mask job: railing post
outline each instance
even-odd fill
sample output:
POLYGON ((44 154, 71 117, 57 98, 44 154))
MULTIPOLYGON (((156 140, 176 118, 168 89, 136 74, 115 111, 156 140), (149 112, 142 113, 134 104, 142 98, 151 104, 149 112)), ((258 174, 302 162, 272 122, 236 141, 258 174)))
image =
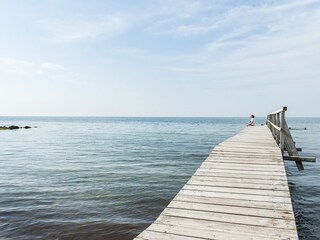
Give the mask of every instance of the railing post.
POLYGON ((280 121, 279 125, 280 129, 280 148, 283 155, 284 151, 284 144, 285 140, 284 142, 285 138, 284 131, 283 127, 284 129, 285 115, 285 111, 281 111, 280 114, 280 121))
MULTIPOLYGON (((276 121, 275 125, 279 127, 280 127, 280 113, 277 113, 276 116, 276 121)), ((276 134, 276 138, 277 144, 280 144, 280 132, 282 131, 277 131, 276 134)))
MULTIPOLYGON (((272 134, 274 138, 275 140, 276 138, 276 130, 273 126, 272 129, 272 134)), ((272 120, 270 121, 274 124, 276 124, 275 121, 275 115, 274 113, 271 117, 272 120)))

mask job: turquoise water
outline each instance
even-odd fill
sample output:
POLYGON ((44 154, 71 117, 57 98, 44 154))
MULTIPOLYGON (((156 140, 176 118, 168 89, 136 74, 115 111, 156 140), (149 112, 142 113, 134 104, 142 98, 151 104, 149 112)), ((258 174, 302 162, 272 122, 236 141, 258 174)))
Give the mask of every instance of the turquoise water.
MULTIPOLYGON (((190 177, 215 145, 243 129, 247 120, 243 118, 116 118, 26 117, 0 117, 0 125, 38 126, 37 128, 6 131, 0 131, 0 239, 131 239, 148 226, 158 215, 190 177)), ((287 169, 295 213, 297 220, 300 237, 304 239, 320 239, 320 219, 318 215, 320 208, 319 164, 305 164, 306 171, 298 172, 294 164, 288 162, 287 169)), ((320 119, 298 119, 292 118, 287 120, 291 127, 307 127, 306 131, 291 131, 298 146, 303 148, 303 153, 315 155, 320 159, 320 119)), ((258 123, 263 123, 265 119, 256 119, 258 123)))

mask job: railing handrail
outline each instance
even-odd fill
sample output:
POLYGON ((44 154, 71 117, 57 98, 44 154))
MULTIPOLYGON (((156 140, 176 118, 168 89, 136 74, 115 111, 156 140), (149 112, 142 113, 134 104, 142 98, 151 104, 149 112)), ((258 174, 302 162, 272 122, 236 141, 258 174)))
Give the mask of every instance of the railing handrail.
POLYGON ((276 125, 272 122, 269 120, 266 121, 271 124, 276 130, 281 131, 281 127, 280 127, 276 125))
POLYGON ((287 107, 283 106, 283 107, 276 111, 268 114, 268 116, 271 115, 277 114, 278 113, 287 111, 287 107))

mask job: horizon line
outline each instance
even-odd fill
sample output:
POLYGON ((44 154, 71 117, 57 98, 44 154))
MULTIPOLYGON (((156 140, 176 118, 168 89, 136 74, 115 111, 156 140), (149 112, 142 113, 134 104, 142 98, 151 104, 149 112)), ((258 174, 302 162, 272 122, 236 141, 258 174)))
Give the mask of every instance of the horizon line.
MULTIPOLYGON (((249 118, 249 116, 116 116, 96 115, 9 115, 5 116, 0 116, 0 118, 17 117, 64 117, 69 118, 67 117, 73 118, 71 117, 96 118, 249 118)), ((286 116, 286 118, 320 118, 319 116, 286 116)), ((257 116, 254 118, 265 118, 268 116, 257 116)))

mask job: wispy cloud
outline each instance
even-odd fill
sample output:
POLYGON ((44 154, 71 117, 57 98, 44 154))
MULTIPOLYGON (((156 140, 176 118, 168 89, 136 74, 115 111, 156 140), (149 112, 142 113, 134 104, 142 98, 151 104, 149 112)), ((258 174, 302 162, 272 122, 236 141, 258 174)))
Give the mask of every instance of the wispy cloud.
MULTIPOLYGON (((230 81, 241 84, 250 83, 259 84, 263 81, 276 82, 300 81, 316 77, 320 74, 316 63, 320 61, 319 55, 320 49, 319 43, 320 41, 320 33, 318 29, 320 25, 320 1, 310 1, 283 3, 269 5, 245 6, 237 6, 222 14, 220 20, 213 22, 209 19, 207 24, 199 24, 197 28, 193 28, 194 25, 189 25, 189 30, 195 35, 200 34, 199 29, 203 29, 200 33, 211 32, 208 37, 211 41, 207 43, 197 52, 182 56, 179 60, 175 57, 170 63, 170 70, 181 74, 191 68, 193 75, 198 74, 199 79, 211 79, 214 81, 230 81)), ((181 34, 179 28, 175 28, 175 34, 181 34)), ((187 37, 185 33, 181 36, 187 37)))
POLYGON ((37 63, 35 62, 18 59, 4 58, 0 58, 0 73, 19 75, 27 76, 28 75, 34 75, 47 73, 51 72, 62 71, 66 69, 62 66, 58 64, 45 62, 43 63, 37 63))
POLYGON ((216 5, 217 4, 212 3, 208 4, 198 0, 192 0, 187 2, 187 5, 185 1, 178 0, 180 1, 156 1, 155 7, 151 11, 154 16, 158 17, 150 27, 149 30, 155 34, 160 35, 177 35, 188 36, 205 33, 215 28, 215 24, 211 24, 208 26, 205 18, 203 18, 203 15, 209 16, 216 5))
POLYGON ((211 9, 212 7, 212 3, 206 5, 204 1, 196 0, 189 0, 186 4, 186 0, 178 0, 174 1, 168 0, 155 0, 157 1, 153 1, 153 9, 150 9, 152 15, 164 16, 163 17, 165 18, 159 22, 166 23, 172 23, 177 20, 180 19, 180 20, 192 18, 193 17, 197 14, 202 13, 211 9))
POLYGON ((165 34, 188 37, 206 34, 215 32, 219 35, 222 33, 226 32, 230 35, 236 36, 236 32, 231 33, 228 31, 236 29, 239 34, 243 34, 254 30, 262 25, 267 28, 271 28, 274 22, 287 17, 287 15, 281 16, 283 13, 292 12, 310 7, 314 4, 319 4, 319 0, 293 1, 289 2, 285 1, 280 1, 270 4, 257 3, 253 5, 247 4, 224 4, 216 2, 215 3, 197 0, 199 1, 192 1, 191 4, 180 3, 172 4, 170 8, 162 8, 162 16, 152 27, 153 32, 159 34, 165 34), (242 25, 246 25, 250 27, 242 27, 242 25), (238 28, 240 25, 241 29, 238 28))
POLYGON ((70 19, 67 19, 62 22, 58 22, 50 23, 48 27, 51 35, 50 38, 52 40, 59 43, 79 41, 85 39, 91 39, 100 37, 104 39, 113 37, 122 33, 127 30, 130 24, 130 17, 124 14, 115 13, 109 15, 86 19, 82 17, 74 17, 70 19))

